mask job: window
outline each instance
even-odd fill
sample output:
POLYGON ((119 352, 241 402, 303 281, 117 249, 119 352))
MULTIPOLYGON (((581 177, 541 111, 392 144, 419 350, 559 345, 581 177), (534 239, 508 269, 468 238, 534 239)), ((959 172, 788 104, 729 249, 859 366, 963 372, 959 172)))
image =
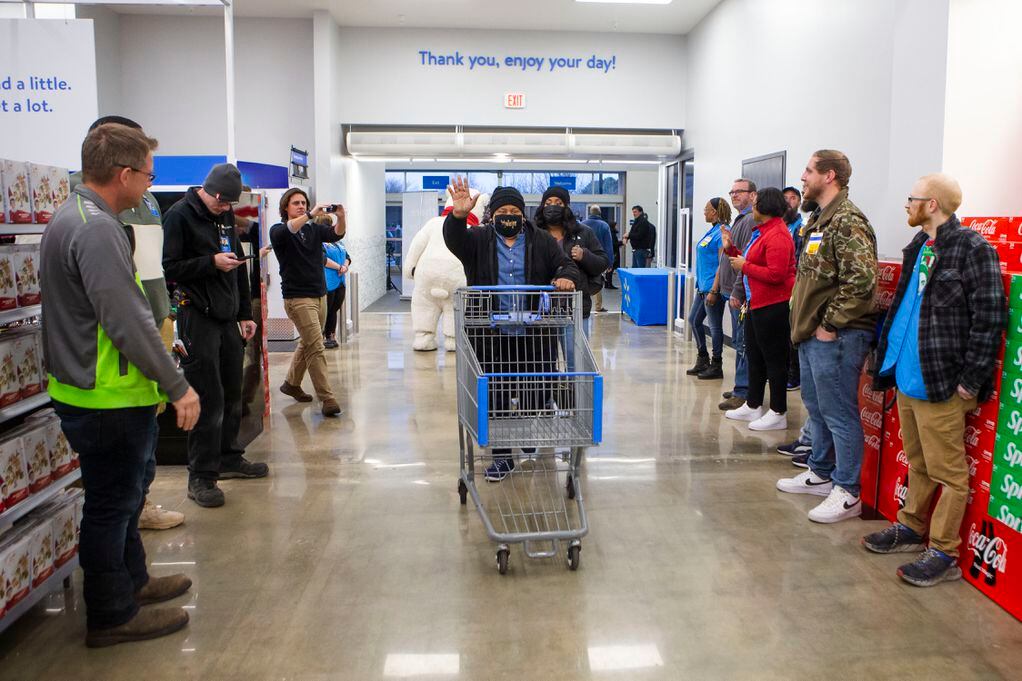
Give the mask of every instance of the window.
POLYGON ((385 192, 391 194, 405 192, 405 173, 402 171, 387 171, 385 175, 385 192))
POLYGON ((533 174, 526 172, 522 173, 514 172, 507 172, 503 174, 503 182, 504 186, 508 186, 516 188, 523 194, 530 194, 535 193, 533 187, 533 174))
POLYGON ((500 183, 496 172, 468 172, 468 179, 471 188, 479 190, 482 193, 491 193, 500 183))

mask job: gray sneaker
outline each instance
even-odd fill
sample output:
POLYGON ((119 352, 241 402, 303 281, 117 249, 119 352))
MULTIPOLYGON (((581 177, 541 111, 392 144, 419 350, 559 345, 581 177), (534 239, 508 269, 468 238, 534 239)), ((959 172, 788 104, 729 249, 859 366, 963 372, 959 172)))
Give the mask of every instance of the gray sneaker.
POLYGON ((216 481, 207 479, 197 478, 189 479, 187 496, 200 506, 209 508, 223 506, 225 502, 225 498, 223 493, 217 486, 216 481))

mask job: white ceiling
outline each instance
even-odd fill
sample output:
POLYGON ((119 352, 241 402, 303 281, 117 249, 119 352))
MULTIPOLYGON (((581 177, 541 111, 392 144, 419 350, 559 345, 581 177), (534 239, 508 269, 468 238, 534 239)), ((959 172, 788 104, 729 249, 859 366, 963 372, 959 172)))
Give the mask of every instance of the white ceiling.
MULTIPOLYGON (((447 28, 461 30, 516 30, 686 34, 722 0, 673 0, 669 5, 649 5, 582 3, 571 0, 233 0, 236 16, 273 17, 310 17, 315 9, 329 9, 338 24, 344 26, 423 28, 447 28)), ((120 12, 207 13, 208 9, 128 6, 113 8, 120 12)), ((163 0, 176 3, 182 0, 163 0)))

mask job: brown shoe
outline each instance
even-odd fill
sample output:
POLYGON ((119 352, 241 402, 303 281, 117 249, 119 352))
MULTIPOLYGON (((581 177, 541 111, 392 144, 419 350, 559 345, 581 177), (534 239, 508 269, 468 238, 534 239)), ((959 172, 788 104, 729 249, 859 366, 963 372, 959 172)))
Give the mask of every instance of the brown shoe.
POLYGON ((335 399, 330 398, 323 401, 322 406, 322 414, 325 416, 336 416, 343 413, 335 399))
POLYGON ((284 381, 279 390, 283 393, 292 397, 299 402, 311 402, 314 398, 307 393, 304 392, 300 386, 296 386, 284 381))
POLYGON ((191 579, 181 573, 165 577, 150 577, 149 581, 135 594, 136 602, 141 606, 157 603, 173 599, 187 592, 192 584, 191 579))
POLYGON ((156 608, 141 610, 129 621, 119 626, 107 629, 88 630, 85 643, 88 647, 93 648, 109 646, 125 642, 148 640, 171 634, 183 628, 189 621, 188 612, 181 608, 156 608))
POLYGON ((736 409, 746 403, 745 398, 732 395, 732 396, 722 402, 718 406, 719 409, 724 411, 729 410, 736 409))
POLYGON ((138 527, 145 530, 164 530, 173 528, 182 524, 185 519, 184 514, 179 512, 165 510, 161 506, 153 504, 146 498, 143 510, 140 515, 138 527))

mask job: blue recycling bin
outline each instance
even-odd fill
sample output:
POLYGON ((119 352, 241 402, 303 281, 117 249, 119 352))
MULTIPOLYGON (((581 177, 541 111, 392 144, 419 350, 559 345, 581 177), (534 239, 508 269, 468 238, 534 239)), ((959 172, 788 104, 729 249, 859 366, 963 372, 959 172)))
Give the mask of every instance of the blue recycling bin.
MULTIPOLYGON (((622 299, 622 312, 638 326, 663 325, 668 324, 668 315, 667 302, 669 277, 673 270, 654 268, 619 268, 617 272, 621 283, 622 299)), ((678 273, 676 291, 684 291, 684 274, 678 273)))

